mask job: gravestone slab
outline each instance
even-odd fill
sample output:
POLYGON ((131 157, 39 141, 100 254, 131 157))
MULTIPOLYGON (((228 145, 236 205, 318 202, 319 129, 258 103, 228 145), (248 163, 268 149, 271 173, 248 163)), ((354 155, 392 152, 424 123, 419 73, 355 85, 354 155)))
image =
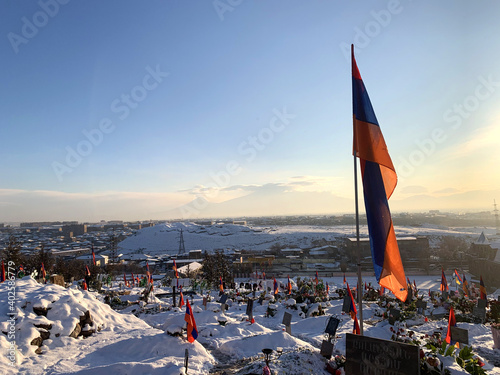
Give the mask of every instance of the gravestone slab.
POLYGON ((326 327, 325 329, 325 333, 334 336, 336 335, 336 331, 340 322, 340 320, 339 319, 334 317, 330 317, 326 327))
POLYGON ((419 346, 403 343, 346 333, 346 356, 345 373, 351 375, 383 374, 400 375, 418 375, 420 367, 420 351, 419 346))
POLYGON ((468 345, 469 344, 468 331, 467 329, 464 329, 452 326, 451 328, 450 326, 451 340, 453 341, 461 343, 468 345))

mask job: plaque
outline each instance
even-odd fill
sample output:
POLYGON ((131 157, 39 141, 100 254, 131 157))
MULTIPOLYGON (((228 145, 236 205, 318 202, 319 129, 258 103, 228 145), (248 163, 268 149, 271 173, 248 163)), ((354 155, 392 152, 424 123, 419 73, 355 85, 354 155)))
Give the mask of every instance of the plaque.
POLYGON ((228 295, 224 294, 223 294, 220 299, 219 302, 219 303, 224 304, 225 304, 228 298, 228 295))
POLYGON ((292 316, 290 313, 286 312, 284 312, 284 314, 282 322, 285 326, 290 326, 291 322, 292 316))
POLYGON ((419 346, 403 343, 346 333, 346 356, 345 373, 351 375, 383 374, 400 375, 418 375, 420 368, 420 351, 419 346))
POLYGON ((400 316, 400 310, 396 309, 391 309, 389 312, 389 324, 394 325, 395 322, 399 320, 400 316))
POLYGON ((246 314, 247 315, 249 316, 252 315, 253 311, 253 301, 254 303, 253 299, 249 299, 247 303, 246 314))
POLYGON ((330 359, 333 352, 334 346, 330 341, 324 340, 323 339, 322 344, 320 350, 320 355, 327 358, 328 359, 330 359))
POLYGON ((349 313, 350 311, 351 299, 349 295, 347 295, 344 297, 342 311, 346 313, 349 313))
POLYGON ((416 307, 425 310, 427 309, 427 301, 419 300, 417 300, 416 303, 416 307))
POLYGON ((338 326, 340 322, 340 320, 334 317, 330 317, 328 321, 327 325, 325 329, 325 333, 334 336, 336 335, 336 331, 338 326))
POLYGON ((468 330, 452 326, 451 328, 450 326, 451 340, 453 341, 461 343, 468 345, 469 343, 468 334, 468 330))
POLYGON ((486 310, 485 308, 481 308, 476 306, 473 307, 473 313, 472 311, 473 316, 482 320, 485 320, 486 316, 486 310))

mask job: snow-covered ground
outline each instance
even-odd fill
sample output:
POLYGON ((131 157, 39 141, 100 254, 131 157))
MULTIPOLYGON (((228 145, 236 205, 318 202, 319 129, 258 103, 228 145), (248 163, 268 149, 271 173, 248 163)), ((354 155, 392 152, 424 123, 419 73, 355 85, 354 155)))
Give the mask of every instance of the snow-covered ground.
MULTIPOLYGON (((308 306, 308 312, 303 314, 301 308, 293 309, 285 296, 275 301, 264 299, 262 305, 255 301, 253 313, 256 322, 252 325, 247 319, 245 303, 237 303, 241 296, 229 301, 227 310, 222 313, 216 290, 209 293, 211 299, 204 308, 201 294, 191 299, 199 336, 194 343, 187 342, 184 327, 185 308, 171 307, 172 299, 153 298, 148 305, 132 304, 120 311, 115 311, 102 302, 103 296, 93 292, 82 291, 75 286, 68 289, 50 284, 42 285, 27 277, 16 281, 16 302, 14 311, 9 311, 7 282, 0 284, 0 301, 1 331, 9 332, 8 314, 13 313, 17 318, 15 325, 15 341, 18 349, 15 367, 11 367, 8 355, 10 340, 6 334, 0 334, 0 347, 3 353, 0 357, 1 373, 12 374, 184 374, 184 360, 185 348, 189 350, 188 374, 207 374, 211 369, 241 374, 261 373, 264 363, 262 349, 273 348, 270 367, 274 374, 327 374, 325 360, 319 353, 328 316, 337 316, 340 320, 335 343, 335 354, 345 354, 346 333, 352 333, 353 323, 349 315, 342 314, 342 299, 333 299, 321 305, 327 315, 311 316, 311 312, 319 308, 318 304, 308 306), (92 324, 84 329, 97 331, 85 339, 81 335, 76 338, 68 337, 87 310, 92 318, 92 324), (37 346, 29 343, 44 330, 34 325, 51 325, 49 338, 43 341, 40 354, 35 353, 37 346), (285 332, 281 323, 285 311, 292 314, 291 335, 285 332), (47 316, 37 315, 33 310, 47 309, 47 316), (274 310, 274 316, 266 317, 269 306, 274 310), (182 336, 170 336, 167 332, 181 332, 182 336), (279 348, 283 349, 280 355, 275 351, 279 348)), ((490 327, 482 324, 458 323, 458 327, 468 329, 470 344, 486 363, 484 369, 490 374, 500 374, 500 369, 492 364, 500 364, 500 349, 494 349, 490 327)), ((380 308, 376 303, 366 301, 363 305, 365 335, 385 339, 391 339, 393 326, 379 316, 380 308)), ((425 323, 425 316, 417 316, 400 327, 404 333, 414 331, 416 336, 432 335, 436 331, 446 333, 448 323, 447 316, 437 320, 430 319, 425 323)), ((440 278, 425 276, 411 277, 427 299, 428 289, 438 291, 440 278)), ((455 374, 467 374, 449 357, 441 357, 442 361, 455 374)), ((343 288, 343 278, 334 277, 322 279, 330 285, 331 298, 336 287, 343 288)), ((124 298, 131 302, 137 301, 143 289, 129 288, 130 294, 124 298)), ((445 308, 430 305, 426 315, 445 313, 445 308)), ((155 294, 171 291, 155 286, 155 294)), ((375 284, 373 277, 364 277, 363 282, 375 284)), ((357 282, 353 276, 346 279, 353 286, 357 282)))
MULTIPOLYGON (((226 224, 202 225, 191 223, 166 223, 142 229, 119 244, 120 251, 124 253, 143 253, 151 255, 166 254, 177 254, 179 247, 180 230, 182 229, 186 250, 200 249, 209 251, 217 249, 265 250, 277 243, 291 247, 311 247, 312 241, 322 239, 333 241, 338 238, 355 236, 355 227, 346 225, 336 226, 284 226, 252 227, 241 225, 226 224)), ((474 242, 484 230, 487 237, 495 235, 495 228, 474 227, 462 228, 447 228, 433 225, 412 226, 396 226, 395 230, 397 237, 420 236, 429 236, 431 246, 442 236, 463 236, 474 242)), ((361 226, 360 232, 363 237, 368 235, 367 226, 361 226)))

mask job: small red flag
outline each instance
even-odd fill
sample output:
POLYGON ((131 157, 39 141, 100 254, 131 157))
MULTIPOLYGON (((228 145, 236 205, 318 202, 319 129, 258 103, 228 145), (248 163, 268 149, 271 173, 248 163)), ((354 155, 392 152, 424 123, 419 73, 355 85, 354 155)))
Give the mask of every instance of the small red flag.
POLYGON ((184 320, 186 321, 187 325, 187 338, 190 343, 194 342, 197 338, 198 337, 198 333, 195 321, 192 310, 189 301, 189 299, 186 304, 186 311, 184 320))
POLYGON ((357 311, 352 293, 348 283, 347 284, 347 288, 348 294, 350 298, 350 311, 349 311, 352 318, 353 319, 357 318, 356 317, 357 311))
POLYGON ((450 307, 449 318, 447 334, 446 339, 445 338, 446 343, 450 344, 452 343, 451 338, 451 328, 452 326, 456 326, 456 321, 454 312, 453 307, 450 307))
POLYGON ((92 243, 92 253, 93 265, 96 266, 96 262, 94 248, 92 243))
POLYGON ((220 283, 219 288, 220 286, 220 291, 222 292, 224 291, 223 287, 223 283, 221 275, 220 277, 220 283))
POLYGON ((354 316, 353 333, 354 334, 360 335, 361 333, 359 324, 356 316, 354 316))
POLYGON ((181 290, 180 295, 179 308, 180 308, 185 305, 183 294, 181 290))
POLYGON ((484 282, 483 283, 482 274, 480 277, 480 288, 479 286, 480 292, 480 299, 487 299, 487 293, 484 282))

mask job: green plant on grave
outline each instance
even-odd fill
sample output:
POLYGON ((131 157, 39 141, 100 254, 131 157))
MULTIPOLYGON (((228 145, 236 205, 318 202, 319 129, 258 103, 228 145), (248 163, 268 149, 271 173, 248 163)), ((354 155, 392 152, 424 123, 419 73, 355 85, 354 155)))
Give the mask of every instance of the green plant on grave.
POLYGON ((487 373, 483 369, 484 364, 479 358, 473 355, 472 348, 473 347, 465 346, 460 351, 456 359, 456 363, 463 368, 469 373, 473 375, 484 375, 487 373))

